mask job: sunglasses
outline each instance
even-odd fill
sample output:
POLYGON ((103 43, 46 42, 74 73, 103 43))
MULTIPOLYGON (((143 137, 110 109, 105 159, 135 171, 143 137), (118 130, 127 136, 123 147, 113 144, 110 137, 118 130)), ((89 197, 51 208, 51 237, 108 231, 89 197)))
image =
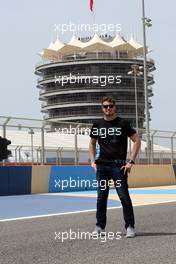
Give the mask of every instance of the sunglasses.
POLYGON ((110 104, 108 105, 103 105, 102 104, 103 108, 108 109, 108 106, 111 110, 114 106, 114 104, 110 104))

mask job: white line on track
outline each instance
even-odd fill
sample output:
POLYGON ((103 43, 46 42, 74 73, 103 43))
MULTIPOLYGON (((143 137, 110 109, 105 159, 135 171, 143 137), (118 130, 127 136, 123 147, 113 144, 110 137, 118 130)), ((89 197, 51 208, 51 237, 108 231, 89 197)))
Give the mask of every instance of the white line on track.
MULTIPOLYGON (((94 212, 97 210, 95 209, 91 209, 87 210, 79 211, 68 212, 52 214, 41 215, 33 216, 22 217, 14 218, 4 219, 0 219, 0 222, 6 222, 10 221, 23 220, 32 219, 48 217, 57 216, 68 215, 81 213, 94 212)), ((139 204, 134 204, 133 207, 148 205, 152 205, 163 204, 172 202, 176 202, 176 200, 168 200, 170 201, 157 202, 153 203, 139 204)), ((114 207, 109 207, 108 210, 117 209, 122 207, 121 204, 120 206, 114 207)))

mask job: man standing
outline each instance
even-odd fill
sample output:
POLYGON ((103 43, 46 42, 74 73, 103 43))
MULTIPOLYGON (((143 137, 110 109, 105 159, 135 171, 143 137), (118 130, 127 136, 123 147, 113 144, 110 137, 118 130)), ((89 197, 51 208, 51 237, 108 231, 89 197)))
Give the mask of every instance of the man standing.
POLYGON ((96 227, 92 235, 99 235, 105 231, 107 207, 107 202, 109 191, 109 182, 112 178, 117 192, 123 208, 123 215, 125 223, 126 233, 126 237, 135 237, 135 232, 134 227, 135 223, 132 203, 129 195, 127 178, 130 171, 140 148, 141 142, 139 137, 128 121, 116 115, 116 104, 114 98, 106 96, 102 100, 102 109, 104 117, 95 123, 93 124, 90 135, 91 138, 89 147, 91 163, 91 166, 95 169, 98 188, 97 189, 97 206, 96 219, 97 217, 96 227), (134 142, 130 157, 130 158, 126 163, 127 147, 127 136, 134 142), (101 186, 102 181, 107 184, 101 186))

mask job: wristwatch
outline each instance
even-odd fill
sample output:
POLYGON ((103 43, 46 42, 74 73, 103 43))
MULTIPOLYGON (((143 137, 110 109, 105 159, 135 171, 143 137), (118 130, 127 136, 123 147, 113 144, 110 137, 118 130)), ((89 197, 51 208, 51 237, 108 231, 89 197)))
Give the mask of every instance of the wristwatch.
POLYGON ((135 164, 135 161, 130 159, 126 161, 128 162, 126 163, 135 164))

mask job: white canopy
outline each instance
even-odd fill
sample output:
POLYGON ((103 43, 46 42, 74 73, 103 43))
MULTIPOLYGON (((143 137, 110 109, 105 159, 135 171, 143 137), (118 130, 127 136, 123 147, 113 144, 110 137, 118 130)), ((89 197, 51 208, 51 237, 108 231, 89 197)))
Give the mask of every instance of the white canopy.
POLYGON ((58 51, 66 45, 64 44, 57 38, 53 45, 52 45, 50 49, 53 50, 58 51))
POLYGON ((83 42, 82 42, 79 40, 74 36, 73 36, 70 41, 69 41, 67 45, 64 45, 60 50, 59 48, 59 53, 66 54, 64 55, 68 54, 72 54, 76 52, 81 51, 84 45, 83 42))
POLYGON ((132 36, 129 42, 130 44, 130 45, 134 47, 135 49, 135 54, 136 56, 142 54, 143 52, 143 46, 139 43, 137 41, 136 42, 132 36))
POLYGON ((97 34, 94 34, 93 38, 87 42, 84 43, 83 48, 84 50, 89 51, 94 51, 98 50, 105 51, 110 51, 111 47, 108 42, 103 41, 97 34))
POLYGON ((113 48, 118 47, 122 45, 125 45, 126 43, 126 42, 120 35, 116 35, 116 37, 112 40, 114 41, 110 42, 110 46, 113 48))
POLYGON ((143 46, 139 43, 137 41, 136 42, 132 36, 129 42, 130 46, 131 45, 136 49, 143 48, 143 46))
POLYGON ((79 41, 77 37, 76 39, 76 36, 73 36, 70 41, 69 41, 67 45, 78 47, 83 48, 84 45, 82 41, 81 43, 80 39, 79 41))
POLYGON ((49 49, 53 50, 54 46, 54 44, 51 40, 51 42, 47 49, 49 49))
POLYGON ((76 53, 85 52, 98 52, 96 51, 102 52, 123 51, 127 52, 129 57, 138 56, 138 55, 142 55, 143 51, 143 46, 136 41, 132 38, 128 41, 127 41, 122 37, 120 35, 116 35, 114 39, 111 42, 104 40, 96 34, 94 34, 93 38, 86 42, 78 40, 77 36, 73 36, 67 44, 62 43, 59 39, 58 36, 55 42, 51 42, 48 48, 47 49, 43 49, 43 53, 39 54, 44 58, 51 59, 49 58, 57 59, 63 56, 64 55, 72 55, 76 53))

